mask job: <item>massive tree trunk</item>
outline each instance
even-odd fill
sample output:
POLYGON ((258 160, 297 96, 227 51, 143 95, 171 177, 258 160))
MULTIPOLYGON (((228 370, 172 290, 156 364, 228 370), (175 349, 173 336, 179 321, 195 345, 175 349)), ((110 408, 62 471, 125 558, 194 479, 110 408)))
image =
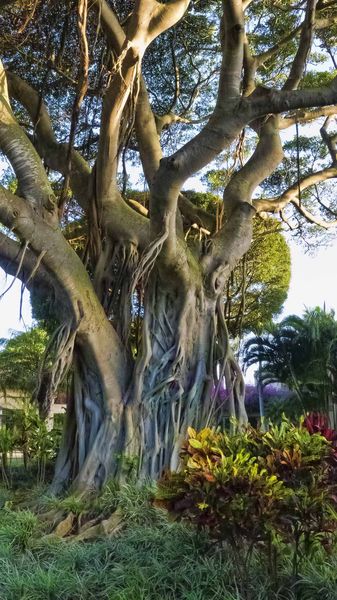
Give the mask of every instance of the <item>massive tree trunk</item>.
MULTIPOLYGON (((81 42, 80 67, 68 145, 57 141, 44 99, 25 81, 0 67, 0 148, 11 163, 19 184, 16 195, 0 187, 0 219, 6 230, 0 232, 0 264, 43 296, 54 294, 60 324, 49 350, 53 365, 46 392, 49 396, 72 365, 73 381, 62 444, 56 465, 52 491, 58 492, 70 485, 80 492, 101 487, 109 475, 118 471, 123 455, 137 457, 140 476, 158 477, 165 468, 177 468, 180 448, 188 426, 201 427, 226 423, 233 416, 239 425, 246 422, 243 378, 230 346, 225 320, 223 298, 230 273, 251 245, 253 217, 258 213, 281 211, 290 201, 309 221, 318 223, 298 198, 303 188, 337 175, 335 141, 325 134, 333 165, 291 187, 279 199, 252 198, 256 189, 275 169, 283 157, 280 131, 294 123, 292 115, 282 119, 281 113, 316 106, 316 111, 301 112, 303 120, 337 112, 331 105, 337 102, 337 78, 327 87, 298 90, 312 42, 316 1, 307 0, 304 20, 294 33, 300 40, 283 90, 262 88, 255 84, 256 71, 278 51, 278 45, 257 57, 251 55, 245 31, 244 11, 251 2, 239 0, 224 0, 220 31, 222 60, 219 70, 218 92, 214 110, 201 131, 169 157, 163 158, 160 142, 161 124, 178 121, 172 112, 157 119, 151 109, 146 84, 141 75, 142 57, 151 42, 181 19, 190 4, 189 0, 136 0, 123 28, 106 0, 78 1, 78 31, 81 42), (73 145, 77 119, 88 83, 88 49, 85 26, 88 8, 98 36, 102 24, 109 61, 103 97, 97 156, 92 170, 73 145), (248 126, 259 140, 246 163, 234 171, 223 193, 223 222, 194 205, 181 192, 186 181, 239 139, 248 126), (126 201, 118 189, 118 164, 121 148, 126 148, 132 135, 137 139, 137 148, 150 192, 149 210, 126 201), (68 185, 86 217, 87 239, 82 260, 65 238, 61 223, 68 185), (33 124, 33 135, 26 135, 11 110, 10 97, 23 105, 33 124), (65 177, 66 184, 58 205, 45 170, 57 171, 65 177)), ((50 59, 51 68, 59 69, 58 64, 50 59)))
POLYGON ((225 417, 238 415, 241 423, 246 422, 243 391, 238 385, 237 371, 235 384, 237 407, 232 413, 223 396, 223 381, 225 365, 230 362, 236 370, 236 364, 231 354, 227 329, 223 317, 221 300, 207 295, 195 268, 196 281, 186 283, 164 279, 157 272, 152 272, 145 296, 145 309, 140 358, 136 365, 133 383, 129 391, 129 408, 134 424, 133 433, 139 441, 140 473, 157 479, 165 468, 177 469, 179 453, 188 425, 198 429, 206 425, 214 425, 225 422, 225 417))

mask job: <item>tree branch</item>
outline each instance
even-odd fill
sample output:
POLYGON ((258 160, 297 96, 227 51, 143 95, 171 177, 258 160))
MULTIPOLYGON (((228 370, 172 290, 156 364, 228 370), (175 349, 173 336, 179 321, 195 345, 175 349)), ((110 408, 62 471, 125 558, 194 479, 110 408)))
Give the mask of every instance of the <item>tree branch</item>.
MULTIPOLYGON (((157 132, 156 121, 150 104, 144 79, 140 76, 140 83, 135 118, 135 128, 139 152, 144 172, 145 177, 150 188, 154 176, 159 167, 159 163, 163 156, 159 138, 157 132)), ((95 4, 96 8, 100 5, 101 11, 101 18, 104 30, 107 36, 109 45, 119 54, 125 41, 125 34, 122 28, 113 12, 104 0, 100 2, 96 0, 95 4)), ((189 224, 196 223, 211 231, 215 228, 215 218, 207 212, 197 207, 189 200, 180 193, 179 200, 179 208, 189 224)))
POLYGON ((241 88, 241 73, 243 64, 244 44, 245 39, 244 20, 242 0, 227 0, 223 2, 223 11, 221 37, 223 59, 222 60, 218 98, 219 108, 228 101, 239 97, 241 88))
POLYGON ((250 246, 252 234, 252 218, 255 211, 251 206, 251 199, 255 189, 264 179, 272 173, 283 158, 283 153, 278 126, 278 117, 272 116, 260 123, 255 123, 254 127, 259 133, 259 141, 252 156, 242 168, 233 175, 229 183, 225 189, 223 197, 225 213, 227 220, 222 228, 212 238, 212 251, 204 257, 203 262, 204 271, 211 275, 211 286, 214 286, 213 273, 217 273, 217 285, 225 285, 226 279, 233 268, 250 246), (228 249, 229 240, 231 241, 228 249))
POLYGON ((284 90, 296 90, 301 80, 310 51, 313 39, 313 31, 315 22, 316 8, 317 0, 307 0, 306 12, 304 21, 301 27, 301 34, 298 49, 292 64, 289 75, 283 87, 284 90))
POLYGON ((337 104, 337 77, 335 77, 329 86, 324 86, 312 89, 307 88, 300 90, 283 90, 279 91, 273 90, 262 90, 257 89, 247 101, 251 103, 251 112, 252 120, 257 117, 272 113, 277 114, 291 110, 311 107, 323 107, 337 104))
POLYGON ((33 289, 36 285, 41 286, 46 290, 55 289, 55 282, 50 274, 46 269, 41 264, 33 278, 32 275, 36 267, 38 258, 35 254, 30 251, 26 252, 23 258, 21 270, 17 271, 20 263, 20 251, 21 247, 20 243, 10 238, 6 235, 0 232, 0 267, 8 274, 18 278, 24 283, 29 290, 33 289))
POLYGON ((253 205, 257 212, 276 213, 281 211, 290 203, 294 206, 297 211, 309 221, 318 225, 326 229, 330 228, 336 225, 336 220, 329 222, 327 222, 313 215, 298 200, 299 190, 302 192, 311 186, 329 179, 337 177, 337 166, 332 166, 307 176, 302 179, 299 184, 297 182, 286 190, 279 198, 263 199, 258 199, 253 201, 253 205))
MULTIPOLYGON (((132 124, 139 90, 140 66, 144 52, 153 39, 178 22, 184 14, 191 0, 172 0, 164 5, 154 0, 137 0, 133 11, 128 21, 125 39, 122 46, 103 102, 102 122, 97 161, 97 197, 103 197, 108 194, 111 183, 115 180, 117 167, 118 149, 121 119, 127 103, 130 97, 132 103, 131 110, 131 122, 132 124)), ((116 20, 106 17, 114 44, 119 44, 120 38, 120 33, 116 35, 116 20)))
MULTIPOLYGON (((33 89, 30 85, 15 74, 7 72, 10 95, 26 108, 34 126, 34 132, 36 140, 36 148, 39 154, 44 160, 47 166, 65 176, 67 172, 68 163, 67 159, 68 151, 68 144, 61 144, 57 142, 46 106, 36 90, 33 89)), ((78 151, 72 149, 71 158, 70 181, 70 186, 77 200, 83 209, 87 209, 88 205, 89 188, 90 180, 90 168, 78 151)))
POLYGON ((283 159, 283 152, 278 125, 279 117, 272 116, 260 123, 256 123, 254 127, 258 132, 259 136, 259 140, 255 150, 251 157, 243 167, 233 175, 224 192, 223 198, 225 210, 230 211, 240 202, 250 202, 253 194, 258 185, 273 173, 273 172, 283 159))
POLYGON ((337 146, 336 148, 337 135, 330 136, 328 132, 328 126, 330 122, 331 118, 331 117, 328 116, 320 130, 321 136, 327 147, 329 151, 331 158, 333 167, 337 165, 337 146))
POLYGON ((294 114, 288 117, 283 117, 280 121, 279 128, 282 130, 294 125, 297 123, 307 123, 321 117, 325 117, 337 114, 337 105, 333 105, 310 110, 299 110, 294 114))
POLYGON ((55 198, 39 156, 28 138, 17 122, 15 118, 10 105, 6 74, 0 60, 0 147, 12 165, 18 180, 21 192, 28 202, 33 206, 41 213, 45 211, 46 218, 55 220, 56 216, 56 207, 55 198))

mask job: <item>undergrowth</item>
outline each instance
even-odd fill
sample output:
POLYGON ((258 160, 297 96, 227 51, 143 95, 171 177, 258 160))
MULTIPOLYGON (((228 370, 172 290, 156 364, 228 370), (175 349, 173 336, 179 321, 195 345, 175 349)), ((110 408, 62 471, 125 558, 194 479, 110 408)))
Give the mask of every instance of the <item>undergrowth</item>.
MULTIPOLYGON (((291 558, 284 555, 279 565, 278 589, 274 588, 262 555, 256 548, 243 582, 238 579, 238 570, 233 554, 226 545, 215 544, 206 533, 169 519, 166 512, 152 506, 153 486, 123 485, 120 489, 111 481, 92 509, 107 514, 118 506, 124 517, 126 527, 117 536, 88 543, 62 540, 52 536, 45 536, 44 525, 39 519, 39 515, 26 510, 14 509, 9 497, 0 512, 0 600, 247 600, 317 600, 337 600, 337 555, 333 552, 328 555, 319 550, 314 559, 303 563, 301 572, 295 580, 291 578, 291 558)), ((62 500, 48 500, 71 510, 89 508, 76 505, 74 497, 62 500)))

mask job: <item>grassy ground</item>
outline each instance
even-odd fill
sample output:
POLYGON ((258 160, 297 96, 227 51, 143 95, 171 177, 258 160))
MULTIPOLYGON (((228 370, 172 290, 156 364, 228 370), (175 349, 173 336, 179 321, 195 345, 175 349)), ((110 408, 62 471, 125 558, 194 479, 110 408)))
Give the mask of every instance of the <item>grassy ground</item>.
MULTIPOLYGON (((0 574, 0 600, 260 600, 337 600, 337 552, 327 555, 318 549, 314 562, 303 562, 298 580, 294 581, 289 574, 291 570, 290 557, 283 557, 279 567, 278 582, 271 582, 265 557, 255 551, 247 568, 237 563, 228 547, 219 548, 206 535, 180 523, 170 522, 165 513, 150 504, 151 487, 124 486, 119 490, 111 484, 91 510, 108 514, 118 506, 124 517, 125 528, 113 537, 87 542, 78 542, 45 535, 48 529, 37 514, 16 505, 22 502, 23 492, 10 493, 0 486, 0 574)), ((26 503, 39 498, 40 511, 57 506, 79 514, 89 508, 72 497, 61 502, 46 498, 40 487, 25 493, 26 503)))

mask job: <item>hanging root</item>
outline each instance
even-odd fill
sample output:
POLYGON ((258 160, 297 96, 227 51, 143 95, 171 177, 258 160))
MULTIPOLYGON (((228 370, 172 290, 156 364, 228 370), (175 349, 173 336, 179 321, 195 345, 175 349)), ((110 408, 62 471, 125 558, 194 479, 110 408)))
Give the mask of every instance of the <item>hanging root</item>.
POLYGON ((132 242, 122 242, 111 245, 107 242, 103 252, 101 254, 96 267, 94 283, 95 289, 97 294, 108 317, 112 322, 123 343, 127 343, 131 315, 130 306, 131 283, 139 260, 138 247, 132 242))
POLYGON ((142 353, 136 368, 133 387, 129 397, 133 402, 140 427, 141 448, 139 454, 141 475, 157 478, 165 468, 176 469, 179 463, 179 453, 189 425, 198 429, 208 426, 224 425, 229 417, 233 417, 241 424, 247 423, 247 418, 244 403, 244 384, 242 375, 230 346, 228 331, 224 317, 222 298, 212 302, 195 289, 165 290, 161 281, 153 274, 149 281, 143 326, 142 353))
POLYGON ((52 404, 55 398, 56 391, 64 379, 72 363, 74 345, 79 323, 75 326, 70 322, 61 325, 54 333, 46 349, 39 372, 38 384, 34 395, 39 407, 40 416, 45 419, 48 415, 52 404))
POLYGON ((135 271, 131 287, 131 294, 133 294, 135 290, 138 283, 142 281, 144 288, 148 280, 150 274, 157 259, 168 236, 168 228, 169 227, 165 226, 164 231, 156 238, 151 243, 142 255, 137 268, 135 271))

